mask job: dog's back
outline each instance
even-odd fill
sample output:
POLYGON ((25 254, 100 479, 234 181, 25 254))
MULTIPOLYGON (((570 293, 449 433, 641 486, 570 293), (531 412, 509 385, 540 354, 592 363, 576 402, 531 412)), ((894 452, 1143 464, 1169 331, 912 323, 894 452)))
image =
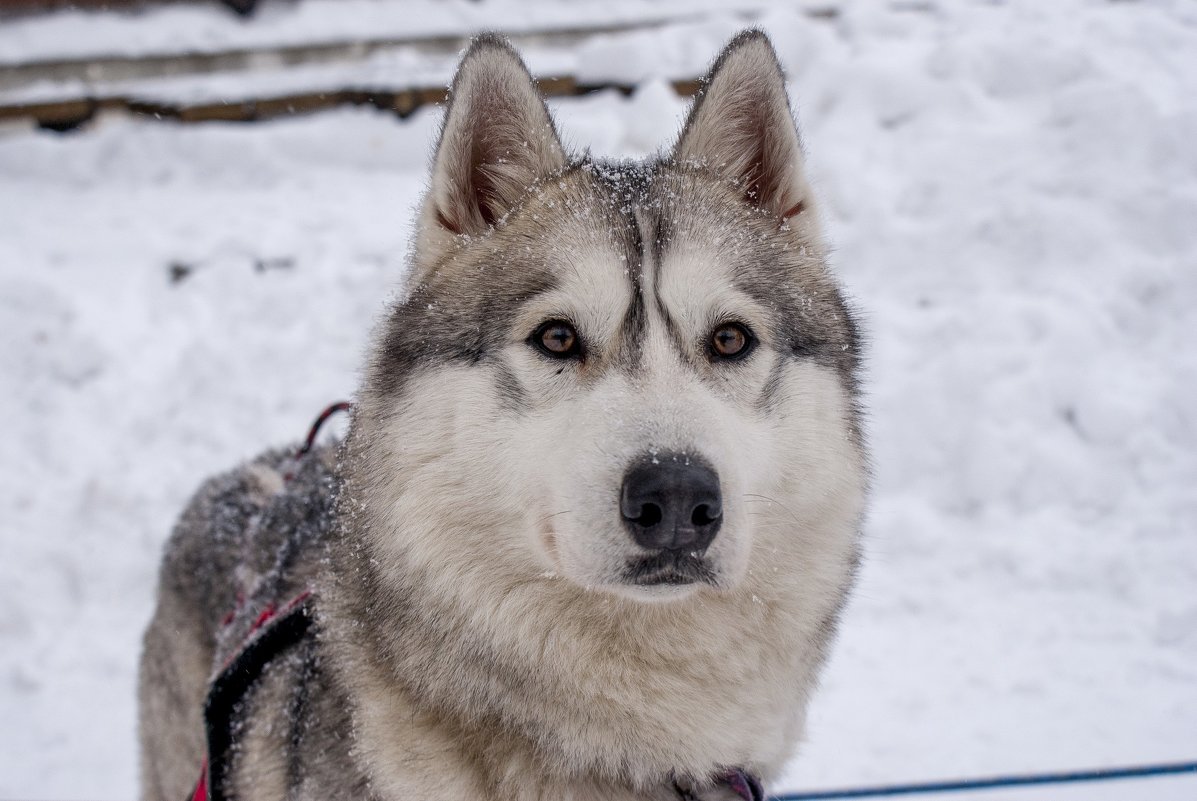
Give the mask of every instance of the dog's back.
MULTIPOLYGON (((140 672, 140 733, 142 753, 142 798, 147 799, 180 799, 190 792, 206 756, 203 716, 205 694, 212 676, 235 653, 264 609, 293 598, 310 585, 329 524, 332 494, 334 453, 330 447, 312 451, 300 462, 290 450, 271 451, 235 470, 206 481, 185 509, 168 543, 159 577, 157 608, 145 635, 140 672)), ((281 662, 276 672, 300 672, 303 665, 281 662)))

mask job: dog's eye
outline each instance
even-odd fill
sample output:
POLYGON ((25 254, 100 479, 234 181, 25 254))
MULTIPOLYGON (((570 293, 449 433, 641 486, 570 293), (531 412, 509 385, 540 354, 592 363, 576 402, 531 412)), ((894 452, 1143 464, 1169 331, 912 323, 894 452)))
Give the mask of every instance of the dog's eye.
POLYGON ((736 359, 743 358, 752 350, 755 340, 750 331, 740 323, 726 323, 719 326, 712 332, 710 344, 713 355, 720 359, 736 359))
POLYGON ((531 343, 541 351, 552 358, 563 359, 575 357, 581 352, 580 340, 574 327, 566 321, 553 320, 541 324, 531 336, 531 343))

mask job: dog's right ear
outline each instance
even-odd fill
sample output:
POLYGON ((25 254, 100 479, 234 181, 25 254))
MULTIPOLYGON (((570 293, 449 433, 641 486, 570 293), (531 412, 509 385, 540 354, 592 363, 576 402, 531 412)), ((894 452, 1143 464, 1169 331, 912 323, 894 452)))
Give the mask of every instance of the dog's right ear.
POLYGON ((502 38, 493 34, 484 34, 474 39, 459 65, 452 87, 432 170, 432 179, 422 216, 423 234, 440 238, 482 234, 502 219, 533 184, 565 167, 565 155, 553 122, 533 79, 517 52, 502 38))

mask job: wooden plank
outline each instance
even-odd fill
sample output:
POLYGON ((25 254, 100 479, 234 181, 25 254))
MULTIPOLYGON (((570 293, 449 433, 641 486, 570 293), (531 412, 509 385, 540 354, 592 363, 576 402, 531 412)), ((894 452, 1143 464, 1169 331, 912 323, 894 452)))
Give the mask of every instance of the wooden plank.
MULTIPOLYGON (((370 105, 403 118, 420 108, 441 103, 446 99, 446 91, 442 86, 395 89, 346 89, 330 92, 298 93, 218 103, 174 104, 123 96, 74 99, 48 103, 0 105, 0 120, 29 120, 42 127, 54 130, 70 130, 86 123, 102 110, 119 110, 160 120, 171 120, 185 123, 208 122, 246 122, 313 113, 347 105, 370 105)), ((540 90, 547 97, 569 97, 614 89, 627 97, 636 89, 633 85, 614 83, 580 83, 572 76, 537 79, 540 90)), ((672 81, 673 90, 681 96, 692 96, 701 84, 697 78, 672 81)))

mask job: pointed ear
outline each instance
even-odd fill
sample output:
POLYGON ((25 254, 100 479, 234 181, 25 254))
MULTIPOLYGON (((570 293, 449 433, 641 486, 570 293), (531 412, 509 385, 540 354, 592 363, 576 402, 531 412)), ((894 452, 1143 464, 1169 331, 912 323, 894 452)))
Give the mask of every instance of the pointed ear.
POLYGON ((491 33, 476 37, 461 61, 450 91, 450 97, 433 166, 431 185, 426 201, 425 224, 437 225, 451 235, 482 233, 502 218, 519 201, 530 185, 562 168, 566 164, 562 146, 547 108, 519 55, 505 40, 491 33))
POLYGON ((674 152, 675 161, 699 165, 727 177, 742 188, 746 200, 786 220, 811 210, 810 190, 804 177, 802 148, 787 97, 785 79, 774 49, 765 34, 758 30, 746 30, 734 38, 722 52, 702 82, 702 88, 692 107, 674 152))

